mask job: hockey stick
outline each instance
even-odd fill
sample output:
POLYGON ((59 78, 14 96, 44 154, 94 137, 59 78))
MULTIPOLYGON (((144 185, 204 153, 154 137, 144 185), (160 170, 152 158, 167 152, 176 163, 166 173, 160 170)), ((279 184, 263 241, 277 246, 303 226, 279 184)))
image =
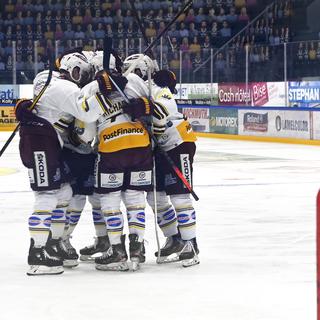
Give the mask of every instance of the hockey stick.
POLYGON ((173 24, 179 18, 181 14, 188 10, 189 8, 192 4, 192 0, 189 0, 184 6, 176 15, 173 19, 158 35, 145 49, 144 52, 145 55, 151 49, 168 30, 173 24))
MULTIPOLYGON (((32 105, 28 108, 30 111, 33 110, 33 109, 43 94, 49 85, 52 77, 53 69, 52 57, 50 55, 49 64, 49 73, 46 82, 44 86, 36 97, 33 101, 32 105)), ((18 131, 20 127, 20 123, 19 123, 14 130, 4 145, 0 151, 0 158, 4 152, 7 148, 15 136, 18 131)))

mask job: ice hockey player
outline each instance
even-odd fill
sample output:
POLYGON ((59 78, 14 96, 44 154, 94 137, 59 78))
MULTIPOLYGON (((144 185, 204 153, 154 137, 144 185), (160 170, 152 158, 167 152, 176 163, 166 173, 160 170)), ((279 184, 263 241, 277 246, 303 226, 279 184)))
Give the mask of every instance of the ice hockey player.
MULTIPOLYGON (((61 77, 59 73, 54 73, 50 83, 33 110, 29 110, 33 101, 20 101, 16 107, 16 115, 21 124, 20 131, 20 156, 24 165, 28 168, 30 184, 35 196, 34 211, 29 219, 29 226, 31 241, 28 259, 29 268, 27 275, 52 274, 58 274, 63 272, 63 257, 53 255, 51 246, 47 244, 50 230, 52 216, 56 218, 54 211, 60 203, 69 203, 72 193, 70 185, 64 183, 63 165, 61 161, 62 140, 53 125, 67 114, 86 122, 94 122, 105 112, 99 107, 92 107, 89 111, 85 108, 87 101, 96 97, 94 96, 88 98, 84 97, 76 82, 80 84, 87 82, 90 76, 91 65, 84 58, 73 54, 74 66, 72 72, 73 82, 61 77)), ((42 88, 49 71, 40 73, 34 80, 34 92, 36 96, 42 88)), ((65 222, 65 216, 59 215, 60 220, 65 222)))
MULTIPOLYGON (((193 132, 190 124, 178 110, 173 94, 175 92, 176 80, 175 74, 167 70, 161 70, 153 73, 152 93, 153 101, 155 106, 162 109, 166 114, 166 127, 164 132, 158 131, 156 125, 154 132, 158 142, 158 145, 155 150, 156 168, 156 186, 157 190, 156 194, 158 223, 166 238, 166 243, 160 251, 160 256, 157 260, 158 263, 180 260, 185 267, 191 266, 199 263, 198 253, 199 253, 196 237, 196 217, 189 191, 184 185, 180 179, 175 176, 174 172, 160 150, 160 148, 165 151, 179 168, 188 182, 192 185, 193 160, 196 149, 195 141, 196 137, 193 132), (168 194, 170 198, 170 203, 167 196, 168 194)), ((138 74, 145 79, 147 78, 147 71, 152 62, 148 56, 140 54, 135 54, 125 59, 124 64, 124 69, 138 74)), ((155 207, 153 191, 147 194, 147 200, 150 206, 154 209, 155 207)))

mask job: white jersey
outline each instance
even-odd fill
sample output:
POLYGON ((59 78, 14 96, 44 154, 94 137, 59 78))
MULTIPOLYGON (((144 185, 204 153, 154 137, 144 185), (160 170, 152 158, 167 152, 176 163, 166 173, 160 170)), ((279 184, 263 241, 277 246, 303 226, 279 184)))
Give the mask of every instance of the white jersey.
MULTIPOLYGON (((158 144, 162 147, 164 151, 168 151, 178 146, 184 142, 196 142, 196 137, 194 133, 190 124, 178 110, 178 107, 175 100, 173 95, 168 87, 162 88, 153 83, 152 88, 152 94, 154 102, 158 109, 162 109, 164 113, 167 113, 165 128, 164 132, 160 132, 157 134, 158 144)), ((155 134, 157 133, 155 130, 155 134)))
MULTIPOLYGON (((34 111, 38 116, 45 119, 52 124, 58 133, 62 144, 63 144, 62 140, 67 128, 74 118, 78 119, 85 122, 94 122, 105 112, 101 107, 94 105, 89 108, 86 100, 95 99, 94 95, 98 90, 98 85, 96 81, 81 89, 77 85, 70 81, 61 78, 59 73, 54 72, 50 83, 36 105, 34 111)), ((34 80, 34 95, 39 94, 47 78, 48 71, 39 73, 34 80)))

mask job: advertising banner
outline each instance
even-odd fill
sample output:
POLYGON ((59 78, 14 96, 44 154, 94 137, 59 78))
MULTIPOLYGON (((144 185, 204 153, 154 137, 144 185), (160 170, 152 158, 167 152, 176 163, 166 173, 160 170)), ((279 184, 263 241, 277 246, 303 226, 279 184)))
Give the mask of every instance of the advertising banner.
POLYGON ((17 123, 14 112, 14 107, 16 103, 17 99, 19 99, 19 87, 17 84, 16 86, 12 85, 0 85, 0 130, 12 130, 16 127, 17 123))
POLYGON ((209 108, 182 108, 182 113, 185 115, 192 126, 193 130, 197 132, 209 132, 209 108))
POLYGON ((229 134, 238 134, 238 113, 237 109, 229 109, 211 108, 210 111, 210 132, 214 133, 229 134))
POLYGON ((320 107, 320 81, 303 81, 299 82, 289 82, 288 95, 289 105, 295 107, 308 107, 312 108, 316 107, 320 107))
POLYGON ((312 139, 316 140, 320 140, 320 111, 313 111, 311 112, 312 120, 312 139))
POLYGON ((211 85, 210 83, 190 83, 188 84, 182 84, 180 88, 180 84, 176 85, 177 93, 174 98, 176 99, 178 104, 182 104, 205 105, 217 105, 217 97, 218 85, 215 83, 211 85))
POLYGON ((291 111, 271 110, 267 112, 260 110, 254 110, 254 112, 247 110, 239 110, 239 135, 246 135, 267 136, 276 137, 285 137, 306 139, 310 139, 311 133, 311 126, 309 111, 291 111))
POLYGON ((272 106, 285 107, 285 92, 284 83, 272 82, 252 82, 247 85, 244 83, 224 83, 218 85, 218 104, 224 106, 272 106))

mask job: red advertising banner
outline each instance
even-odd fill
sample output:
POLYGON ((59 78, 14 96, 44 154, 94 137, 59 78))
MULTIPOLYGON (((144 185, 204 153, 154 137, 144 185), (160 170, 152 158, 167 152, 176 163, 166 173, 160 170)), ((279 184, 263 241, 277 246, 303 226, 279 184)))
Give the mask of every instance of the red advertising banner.
POLYGON ((247 87, 245 83, 236 83, 222 84, 218 84, 218 104, 228 106, 262 106, 269 102, 269 98, 268 87, 266 82, 255 82, 247 84, 247 87))

